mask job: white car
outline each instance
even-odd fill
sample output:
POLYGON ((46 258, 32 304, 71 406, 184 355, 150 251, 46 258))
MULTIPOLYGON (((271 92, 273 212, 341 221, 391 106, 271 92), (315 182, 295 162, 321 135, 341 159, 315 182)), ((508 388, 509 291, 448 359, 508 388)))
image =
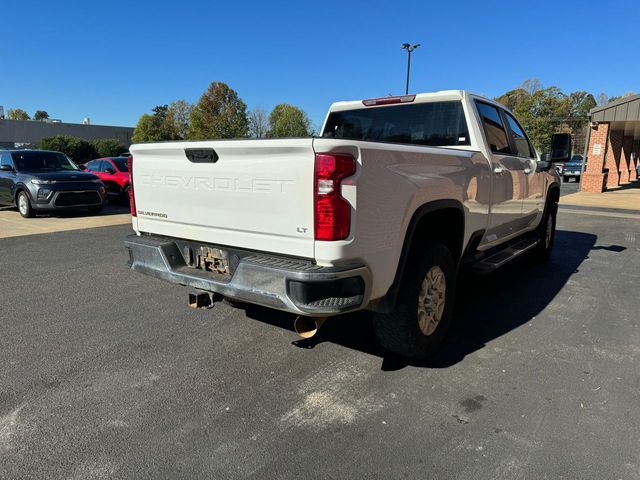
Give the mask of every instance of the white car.
POLYGON ((478 270, 489 271, 530 250, 546 259, 553 245, 560 180, 551 162, 541 161, 516 118, 502 104, 462 91, 441 92, 333 103, 328 113, 320 137, 299 139, 231 140, 137 144, 131 147, 131 199, 134 234, 126 239, 132 269, 195 289, 214 301, 222 297, 296 313, 308 320, 363 309, 373 310, 375 332, 384 347, 401 355, 422 358, 434 352, 443 339, 452 315, 457 273, 462 264, 473 263, 478 270))

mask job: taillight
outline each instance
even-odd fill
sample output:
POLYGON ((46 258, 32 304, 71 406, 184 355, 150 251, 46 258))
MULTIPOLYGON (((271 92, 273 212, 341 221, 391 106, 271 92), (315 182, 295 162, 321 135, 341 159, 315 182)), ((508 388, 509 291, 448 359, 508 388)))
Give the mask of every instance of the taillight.
POLYGON ((135 199, 133 177, 133 157, 130 155, 128 158, 127 163, 129 174, 129 195, 130 209, 131 215, 135 217, 137 216, 135 199))
POLYGON ((351 155, 341 154, 319 153, 315 158, 314 228, 316 240, 327 241, 343 240, 349 236, 351 215, 351 206, 341 195, 340 189, 342 180, 356 173, 356 161, 351 155))

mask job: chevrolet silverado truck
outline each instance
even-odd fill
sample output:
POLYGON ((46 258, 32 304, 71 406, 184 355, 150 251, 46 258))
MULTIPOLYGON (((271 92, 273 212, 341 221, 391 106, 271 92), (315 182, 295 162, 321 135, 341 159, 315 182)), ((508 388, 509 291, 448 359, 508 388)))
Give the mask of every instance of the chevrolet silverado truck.
POLYGON ((362 309, 372 310, 374 331, 384 348, 401 355, 421 359, 435 352, 451 323, 458 270, 467 265, 486 273, 527 252, 545 260, 553 247, 560 179, 550 161, 540 161, 522 126, 503 105, 463 91, 440 92, 333 103, 319 135, 313 138, 220 140, 133 144, 129 161, 131 215, 135 233, 125 239, 131 269, 191 288, 194 307, 225 298, 233 302, 256 304, 297 314, 308 323, 362 309))

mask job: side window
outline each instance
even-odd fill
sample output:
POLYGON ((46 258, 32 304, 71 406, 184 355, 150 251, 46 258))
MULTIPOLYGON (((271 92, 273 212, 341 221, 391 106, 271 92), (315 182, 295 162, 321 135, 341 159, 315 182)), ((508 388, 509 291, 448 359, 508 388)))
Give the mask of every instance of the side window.
POLYGON ((12 161, 11 154, 7 152, 0 154, 0 165, 8 165, 12 167, 14 166, 12 161))
POLYGON ((100 166, 101 162, 99 161, 92 161, 88 163, 87 164, 87 170, 95 172, 100 171, 100 166))
POLYGON ((115 171, 115 169, 111 162, 106 160, 103 160, 102 163, 100 170, 101 172, 105 172, 106 173, 109 169, 113 171, 115 171))
POLYGON ((512 153, 504 126, 497 108, 491 105, 481 102, 476 102, 477 107, 482 121, 486 137, 492 152, 497 153, 509 154, 512 153))
POLYGON ((506 117, 510 127, 513 137, 514 142, 517 152, 517 156, 531 158, 533 154, 526 136, 524 132, 513 116, 506 112, 505 113, 506 117))

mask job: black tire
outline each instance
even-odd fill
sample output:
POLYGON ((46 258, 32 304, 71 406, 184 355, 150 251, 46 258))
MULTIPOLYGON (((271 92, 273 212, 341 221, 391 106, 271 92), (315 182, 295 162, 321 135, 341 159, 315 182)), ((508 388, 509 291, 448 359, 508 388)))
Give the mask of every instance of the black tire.
POLYGON ((122 195, 122 201, 128 203, 129 203, 130 199, 130 185, 126 185, 128 186, 123 190, 122 195))
POLYGON ((31 218, 35 217, 36 211, 32 208, 28 194, 24 191, 22 191, 18 194, 16 203, 20 214, 23 218, 31 218))
POLYGON ((555 241, 556 220, 557 214, 557 203, 549 199, 547 204, 543 218, 537 232, 538 238, 538 243, 534 250, 534 256, 539 261, 545 261, 550 257, 555 241))
POLYGON ((566 183, 568 183, 570 179, 570 177, 568 176, 563 176, 562 179, 563 177, 563 182, 566 183))
POLYGON ((420 359, 433 355, 444 340, 452 318, 454 307, 456 279, 456 267, 450 250, 441 243, 430 242, 409 258, 408 265, 398 296, 394 310, 387 314, 374 313, 373 322, 374 330, 380 344, 386 349, 401 356, 420 359), (440 319, 431 333, 425 334, 421 328, 418 314, 420 292, 427 275, 434 267, 438 267, 444 276, 446 287, 444 291, 444 306, 440 319))
POLYGON ((102 205, 88 207, 89 212, 92 213, 99 213, 103 210, 104 206, 104 204, 100 204, 102 205))

